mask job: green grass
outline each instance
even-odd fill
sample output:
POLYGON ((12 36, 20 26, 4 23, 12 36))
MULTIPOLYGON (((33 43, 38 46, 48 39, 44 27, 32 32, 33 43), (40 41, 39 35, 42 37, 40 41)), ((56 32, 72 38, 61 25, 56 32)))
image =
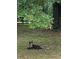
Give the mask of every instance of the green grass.
POLYGON ((61 39, 60 32, 51 32, 53 31, 49 32, 39 32, 41 31, 35 32, 27 31, 27 25, 18 25, 17 32, 17 37, 18 35, 17 42, 17 55, 18 53, 17 57, 19 57, 16 59, 60 59, 61 55, 61 39), (34 43, 38 44, 44 48, 40 50, 36 50, 32 49, 34 50, 28 50, 27 48, 29 40, 30 41, 32 41, 32 39, 34 43))

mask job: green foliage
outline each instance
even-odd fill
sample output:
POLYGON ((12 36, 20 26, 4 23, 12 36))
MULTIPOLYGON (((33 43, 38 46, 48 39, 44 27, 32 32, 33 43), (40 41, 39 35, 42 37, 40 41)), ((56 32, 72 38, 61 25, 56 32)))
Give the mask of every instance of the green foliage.
POLYGON ((24 17, 24 19, 22 20, 30 22, 29 23, 29 28, 34 28, 32 29, 37 28, 47 28, 53 23, 53 19, 52 14, 53 16, 52 11, 52 3, 56 0, 17 0, 17 16, 22 17, 24 17))
POLYGON ((47 14, 46 15, 43 11, 42 13, 42 7, 40 6, 35 6, 30 10, 28 10, 25 18, 23 19, 26 20, 28 19, 30 23, 29 26, 29 28, 34 28, 32 29, 37 28, 46 28, 50 26, 48 25, 50 25, 52 21, 52 17, 47 14))
POLYGON ((52 20, 52 18, 50 16, 43 13, 42 14, 34 16, 34 19, 33 17, 34 20, 32 20, 30 25, 31 27, 29 28, 47 28, 50 24, 52 20))

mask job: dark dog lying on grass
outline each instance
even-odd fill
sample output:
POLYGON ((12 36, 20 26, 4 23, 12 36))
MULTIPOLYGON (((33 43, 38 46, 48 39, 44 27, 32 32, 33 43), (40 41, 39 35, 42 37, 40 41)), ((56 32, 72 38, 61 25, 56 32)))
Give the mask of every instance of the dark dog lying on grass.
POLYGON ((29 49, 41 49, 43 48, 38 45, 32 43, 34 42, 32 41, 30 42, 29 43, 29 47, 26 48, 29 49))

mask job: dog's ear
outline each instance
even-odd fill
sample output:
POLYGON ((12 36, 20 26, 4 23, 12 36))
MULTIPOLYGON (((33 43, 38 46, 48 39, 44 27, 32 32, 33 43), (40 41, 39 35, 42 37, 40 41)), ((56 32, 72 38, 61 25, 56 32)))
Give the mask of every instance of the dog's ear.
POLYGON ((33 41, 29 41, 29 43, 33 43, 33 41))

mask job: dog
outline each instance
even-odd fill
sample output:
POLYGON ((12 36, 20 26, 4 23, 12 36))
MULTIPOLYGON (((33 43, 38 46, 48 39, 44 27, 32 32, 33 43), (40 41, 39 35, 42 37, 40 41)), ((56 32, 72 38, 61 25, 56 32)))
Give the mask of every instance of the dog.
POLYGON ((39 45, 33 44, 33 41, 30 41, 29 43, 29 47, 26 48, 29 49, 41 49, 43 48, 39 45))

